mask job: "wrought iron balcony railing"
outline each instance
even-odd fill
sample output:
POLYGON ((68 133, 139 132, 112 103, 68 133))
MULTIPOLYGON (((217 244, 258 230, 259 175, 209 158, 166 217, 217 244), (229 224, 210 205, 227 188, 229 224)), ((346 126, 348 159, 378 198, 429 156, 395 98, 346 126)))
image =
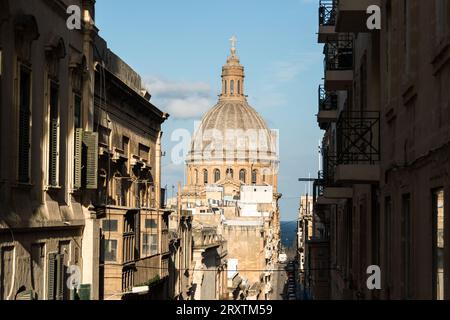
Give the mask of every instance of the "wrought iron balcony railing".
POLYGON ((319 5, 319 22, 320 26, 331 26, 335 25, 336 19, 337 0, 320 0, 319 5))
POLYGON ((375 164, 380 161, 380 111, 344 111, 341 115, 338 121, 336 130, 337 154, 337 164, 375 164))
POLYGON ((353 70, 353 38, 351 34, 344 34, 339 36, 339 39, 330 41, 325 44, 324 49, 324 53, 325 57, 324 62, 324 66, 325 70, 333 71, 336 70, 353 70))
POLYGON ((333 111, 337 110, 338 106, 338 98, 337 93, 333 91, 326 91, 324 85, 320 85, 318 90, 319 110, 320 111, 333 111))

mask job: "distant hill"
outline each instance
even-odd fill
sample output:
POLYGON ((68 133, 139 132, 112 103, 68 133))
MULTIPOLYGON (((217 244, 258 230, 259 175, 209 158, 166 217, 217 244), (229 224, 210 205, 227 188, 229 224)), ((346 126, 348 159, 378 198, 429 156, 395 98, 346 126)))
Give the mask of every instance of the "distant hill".
POLYGON ((293 221, 284 222, 282 221, 280 222, 281 232, 281 241, 283 246, 288 247, 295 245, 295 241, 297 234, 297 222, 293 221))

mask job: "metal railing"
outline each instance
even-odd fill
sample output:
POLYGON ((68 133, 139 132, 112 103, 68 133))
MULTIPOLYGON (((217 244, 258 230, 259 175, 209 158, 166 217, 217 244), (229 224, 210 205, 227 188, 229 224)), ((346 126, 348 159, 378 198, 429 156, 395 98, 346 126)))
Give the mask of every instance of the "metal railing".
POLYGON ((335 25, 336 18, 337 0, 320 0, 319 5, 319 22, 320 26, 330 26, 335 25))
POLYGON ((351 34, 341 34, 337 40, 331 40, 327 42, 324 46, 324 53, 325 57, 324 62, 324 66, 325 70, 353 70, 353 38, 351 34))
POLYGON ((324 85, 320 85, 318 91, 319 111, 332 111, 337 110, 338 104, 338 97, 336 92, 334 91, 326 91, 324 85))
POLYGON ((336 130, 337 148, 337 164, 374 164, 380 161, 380 111, 344 111, 341 115, 338 121, 336 130))

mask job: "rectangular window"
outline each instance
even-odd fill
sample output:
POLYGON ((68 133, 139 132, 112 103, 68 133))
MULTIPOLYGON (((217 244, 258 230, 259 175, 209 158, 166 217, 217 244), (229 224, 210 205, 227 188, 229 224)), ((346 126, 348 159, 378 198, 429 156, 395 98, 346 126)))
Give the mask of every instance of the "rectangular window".
POLYGON ((444 300, 444 231, 444 223, 445 219, 444 210, 444 189, 440 189, 433 192, 433 215, 434 229, 433 244, 434 266, 434 295, 436 300, 444 300))
POLYGON ((80 96, 78 95, 74 95, 74 127, 75 129, 82 128, 82 100, 80 96))
POLYGON ((117 261, 117 240, 104 240, 104 261, 114 262, 117 261))
POLYGON ((401 241, 402 255, 401 253, 402 261, 403 276, 402 279, 402 293, 404 299, 411 299, 411 250, 412 246, 411 239, 411 198, 410 194, 406 194, 402 197, 401 228, 401 241))
POLYGON ((122 141, 122 149, 126 157, 129 158, 129 138, 125 136, 123 136, 122 141))
POLYGON ((157 228, 157 224, 156 219, 145 219, 145 228, 148 229, 155 229, 157 228))
POLYGON ((117 220, 113 220, 107 219, 108 220, 103 220, 102 225, 103 232, 117 232, 118 230, 118 222, 117 220))
POLYGON ((447 29, 448 9, 449 7, 448 0, 437 0, 435 1, 436 7, 436 40, 437 44, 440 44, 444 38, 445 38, 447 29))
POLYGON ((22 183, 26 183, 30 182, 30 138, 31 116, 31 72, 23 66, 20 71, 19 103, 19 133, 18 140, 19 138, 18 155, 18 181, 22 183))
POLYGON ((50 186, 58 186, 59 166, 59 105, 59 90, 56 84, 51 83, 50 90, 49 118, 49 172, 48 181, 50 186))
POLYGON ((143 159, 148 161, 149 159, 150 148, 144 145, 140 144, 139 145, 139 157, 143 159))
POLYGON ((145 233, 143 234, 142 251, 144 256, 155 255, 158 253, 158 234, 153 234, 145 233))
POLYGON ((99 145, 108 149, 109 145, 110 129, 107 128, 100 125, 98 126, 99 144, 99 145))

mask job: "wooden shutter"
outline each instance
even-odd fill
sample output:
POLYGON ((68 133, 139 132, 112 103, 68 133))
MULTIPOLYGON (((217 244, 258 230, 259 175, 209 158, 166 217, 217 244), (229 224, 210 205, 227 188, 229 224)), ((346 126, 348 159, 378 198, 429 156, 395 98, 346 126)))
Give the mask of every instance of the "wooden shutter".
POLYGON ((86 189, 97 189, 98 181, 98 133, 92 132, 84 132, 83 137, 83 142, 86 152, 86 189))
POLYGON ((56 257, 56 276, 55 274, 56 282, 56 300, 64 300, 65 277, 64 262, 64 255, 59 253, 56 257))
POLYGON ((54 186, 58 186, 58 139, 58 118, 53 118, 55 119, 51 119, 50 128, 49 161, 49 185, 54 186))
POLYGON ((18 165, 18 181, 24 183, 29 183, 30 155, 30 122, 31 118, 30 105, 30 89, 31 85, 30 72, 22 67, 20 75, 20 93, 19 112, 19 128, 18 165))
POLYGON ((47 284, 48 282, 47 291, 47 299, 50 300, 56 300, 56 281, 55 277, 56 273, 57 265, 56 259, 57 255, 56 253, 50 253, 49 256, 48 260, 47 277, 47 284))
POLYGON ((82 184, 82 160, 83 138, 83 129, 76 129, 75 132, 74 154, 74 188, 77 189, 81 188, 82 184))

